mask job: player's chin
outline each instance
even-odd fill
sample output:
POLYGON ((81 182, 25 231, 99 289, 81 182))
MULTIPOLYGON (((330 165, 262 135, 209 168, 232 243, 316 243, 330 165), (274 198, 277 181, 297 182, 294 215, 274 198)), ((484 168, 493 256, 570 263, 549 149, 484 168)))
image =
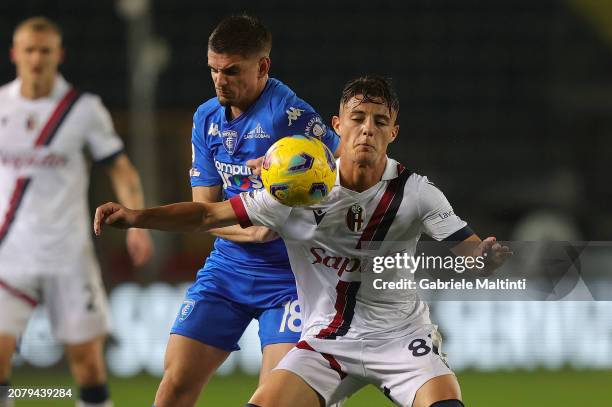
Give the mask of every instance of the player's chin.
POLYGON ((361 150, 362 151, 355 151, 354 154, 354 162, 359 165, 371 165, 375 163, 376 161, 376 154, 374 150, 365 151, 361 150))
POLYGON ((231 101, 230 99, 226 97, 221 95, 217 95, 217 98, 220 104, 220 105, 225 106, 231 105, 231 101))

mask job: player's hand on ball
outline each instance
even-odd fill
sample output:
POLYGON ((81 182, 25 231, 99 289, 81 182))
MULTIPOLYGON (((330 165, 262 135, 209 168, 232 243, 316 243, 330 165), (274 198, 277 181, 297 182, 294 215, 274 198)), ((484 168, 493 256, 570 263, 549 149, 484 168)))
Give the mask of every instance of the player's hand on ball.
POLYGON ((117 203, 110 202, 97 207, 94 219, 94 232, 98 237, 101 233, 102 227, 105 224, 118 228, 128 228, 133 226, 136 219, 136 211, 128 209, 117 203))
POLYGON ((478 246, 476 250, 476 256, 481 256, 485 257, 487 265, 487 269, 493 270, 501 266, 513 253, 508 246, 498 243, 495 237, 486 237, 478 246))
POLYGON ((264 157, 265 156, 261 156, 260 158, 248 160, 246 164, 248 166, 247 167, 251 168, 254 175, 259 176, 261 175, 261 170, 264 157))
POLYGON ((149 231, 144 229, 131 228, 127 230, 126 241, 127 249, 134 266, 139 267, 144 265, 151 259, 153 252, 153 243, 149 231))

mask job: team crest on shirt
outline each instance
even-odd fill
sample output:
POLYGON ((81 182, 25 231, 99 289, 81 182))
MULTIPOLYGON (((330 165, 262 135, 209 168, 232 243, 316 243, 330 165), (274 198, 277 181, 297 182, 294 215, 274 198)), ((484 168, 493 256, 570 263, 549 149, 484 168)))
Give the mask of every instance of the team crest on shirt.
POLYGON ((28 131, 31 131, 35 129, 37 124, 36 116, 33 114, 29 114, 26 120, 25 127, 28 131))
POLYGON ((233 154, 235 150, 238 136, 236 131, 232 130, 224 130, 221 134, 223 142, 223 144, 228 154, 233 155, 233 154))
POLYGON ((193 310, 195 306, 195 301, 190 299, 185 299, 187 300, 184 300, 179 312, 179 321, 181 322, 185 320, 191 313, 193 310))
POLYGON ((353 204, 348 210, 346 216, 346 223, 348 228, 353 232, 359 232, 363 227, 365 223, 365 209, 358 204, 353 204))

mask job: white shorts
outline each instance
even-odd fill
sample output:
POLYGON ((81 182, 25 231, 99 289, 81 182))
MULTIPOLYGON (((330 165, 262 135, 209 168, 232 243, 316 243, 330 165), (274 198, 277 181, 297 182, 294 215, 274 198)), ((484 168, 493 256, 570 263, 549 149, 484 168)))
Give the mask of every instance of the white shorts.
POLYGON ((453 373, 447 364, 445 357, 441 350, 441 338, 434 325, 428 325, 407 336, 388 340, 359 340, 341 339, 333 340, 306 338, 300 341, 280 362, 276 368, 290 371, 298 375, 325 399, 327 406, 343 401, 361 388, 368 384, 373 384, 397 405, 410 407, 419 388, 432 378, 453 373))
POLYGON ((79 344, 109 333, 110 329, 110 320, 107 299, 100 276, 99 268, 94 258, 80 262, 83 267, 73 272, 54 275, 46 273, 42 274, 29 273, 18 275, 13 274, 9 275, 0 274, 0 334, 6 334, 18 337, 25 331, 27 323, 35 308, 40 304, 46 306, 53 332, 58 340, 66 344, 79 344))

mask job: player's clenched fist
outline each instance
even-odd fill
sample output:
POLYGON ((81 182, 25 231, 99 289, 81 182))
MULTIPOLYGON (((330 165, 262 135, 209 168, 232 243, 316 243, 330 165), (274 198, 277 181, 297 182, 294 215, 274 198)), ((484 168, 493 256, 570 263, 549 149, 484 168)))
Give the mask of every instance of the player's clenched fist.
POLYGON ((102 205, 97 208, 94 218, 94 232, 98 237, 101 233, 102 225, 105 224, 120 228, 128 228, 134 225, 137 211, 126 208, 118 203, 110 202, 102 205))

